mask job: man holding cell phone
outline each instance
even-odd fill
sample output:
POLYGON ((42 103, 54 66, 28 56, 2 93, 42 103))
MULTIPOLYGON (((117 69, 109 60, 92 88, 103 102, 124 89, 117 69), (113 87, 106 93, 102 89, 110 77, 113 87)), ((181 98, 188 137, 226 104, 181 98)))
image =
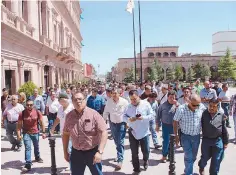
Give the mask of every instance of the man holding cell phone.
POLYGON ((129 93, 131 104, 129 105, 124 113, 124 120, 129 126, 129 139, 132 156, 133 171, 136 173, 140 173, 140 166, 138 152, 139 154, 139 146, 140 144, 143 155, 143 158, 144 164, 143 164, 145 171, 148 167, 148 162, 150 150, 149 137, 150 133, 149 128, 149 121, 153 119, 154 117, 154 113, 152 109, 150 104, 146 101, 144 100, 140 100, 140 98, 138 95, 138 91, 136 90, 131 90, 129 93))

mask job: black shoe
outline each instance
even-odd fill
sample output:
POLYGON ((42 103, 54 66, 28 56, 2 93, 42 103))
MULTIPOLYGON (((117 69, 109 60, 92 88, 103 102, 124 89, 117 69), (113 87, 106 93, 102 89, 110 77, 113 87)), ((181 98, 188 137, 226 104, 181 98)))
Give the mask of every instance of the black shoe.
POLYGON ((39 163, 43 163, 43 160, 39 157, 40 158, 36 158, 35 161, 39 163))
POLYGON ((27 172, 31 170, 31 165, 30 164, 26 164, 22 169, 23 174, 24 173, 27 172))
POLYGON ((143 164, 145 170, 147 170, 149 165, 148 161, 144 162, 144 166, 143 164))
POLYGON ((155 146, 154 144, 155 149, 158 149, 162 147, 162 145, 160 145, 156 144, 155 146))
POLYGON ((15 150, 16 146, 16 144, 12 144, 11 150, 15 150))
POLYGON ((16 151, 19 152, 20 152, 22 147, 21 146, 17 146, 17 147, 16 151))
POLYGON ((132 170, 136 173, 140 173, 141 172, 140 169, 134 169, 132 170))

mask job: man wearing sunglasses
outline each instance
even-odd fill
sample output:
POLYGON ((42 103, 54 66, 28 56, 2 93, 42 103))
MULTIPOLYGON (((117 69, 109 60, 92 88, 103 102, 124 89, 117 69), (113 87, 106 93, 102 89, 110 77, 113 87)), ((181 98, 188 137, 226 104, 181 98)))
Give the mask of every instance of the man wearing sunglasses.
POLYGON ((179 143, 179 139, 181 139, 181 143, 184 151, 184 157, 185 169, 184 171, 186 175, 190 175, 193 174, 193 165, 196 159, 200 142, 201 122, 202 114, 206 109, 206 107, 202 104, 201 103, 201 98, 196 94, 192 94, 190 97, 190 102, 187 104, 180 105, 177 110, 174 117, 173 122, 174 133, 176 137, 176 144, 178 147, 179 143), (179 138, 178 133, 178 125, 181 130, 181 138, 179 138))
POLYGON ((23 140, 25 147, 25 159, 26 163, 22 170, 22 172, 27 172, 31 170, 31 163, 32 165, 31 156, 31 141, 33 142, 34 150, 35 161, 39 163, 43 163, 43 161, 40 156, 39 147, 39 133, 38 122, 39 122, 42 129, 42 138, 44 139, 46 138, 45 131, 45 127, 43 121, 43 117, 41 113, 36 109, 33 107, 34 105, 33 101, 29 99, 26 103, 26 109, 20 113, 18 121, 17 130, 17 138, 20 142, 22 140, 21 131, 22 128, 23 130, 23 140))

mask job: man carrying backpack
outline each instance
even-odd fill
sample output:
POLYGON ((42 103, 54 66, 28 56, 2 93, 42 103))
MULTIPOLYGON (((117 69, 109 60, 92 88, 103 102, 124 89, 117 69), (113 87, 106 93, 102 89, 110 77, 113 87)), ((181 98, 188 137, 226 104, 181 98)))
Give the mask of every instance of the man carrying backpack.
POLYGON ((38 122, 40 123, 42 131, 42 138, 44 139, 46 138, 45 131, 45 127, 43 121, 43 117, 41 113, 36 109, 33 108, 33 101, 29 99, 26 103, 26 109, 20 113, 18 120, 17 129, 17 138, 18 140, 22 140, 21 131, 22 128, 23 130, 23 140, 25 147, 25 159, 26 163, 23 169, 22 168, 22 172, 26 172, 31 170, 31 163, 32 165, 31 156, 31 141, 33 142, 35 158, 35 161, 39 163, 43 163, 43 161, 40 156, 39 147, 39 133, 38 122))

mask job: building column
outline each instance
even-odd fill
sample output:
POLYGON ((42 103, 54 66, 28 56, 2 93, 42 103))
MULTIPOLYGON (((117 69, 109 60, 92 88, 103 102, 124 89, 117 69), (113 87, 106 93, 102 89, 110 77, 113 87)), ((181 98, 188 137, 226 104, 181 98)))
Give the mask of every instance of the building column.
POLYGON ((58 79, 58 85, 61 86, 60 71, 60 68, 57 68, 57 73, 58 71, 57 75, 58 79))
POLYGON ((17 17, 19 14, 19 6, 18 8, 19 5, 17 0, 13 0, 12 2, 11 0, 11 10, 17 17))
POLYGON ((19 81, 19 86, 22 86, 24 83, 24 61, 23 60, 19 60, 17 61, 18 65, 18 69, 19 81))
POLYGON ((28 15, 28 24, 32 26, 34 29, 33 33, 33 37, 38 40, 39 40, 39 29, 38 18, 39 20, 38 15, 38 1, 27 1, 28 15), (33 14, 35 15, 32 15, 33 14))
POLYGON ((55 83, 55 67, 54 66, 50 66, 50 70, 48 71, 50 71, 49 84, 52 88, 53 87, 55 83))
MULTIPOLYGON (((43 87, 42 82, 41 78, 42 80, 42 66, 39 62, 37 65, 38 65, 38 83, 39 87, 43 87)), ((32 78, 32 75, 31 76, 32 78)))
POLYGON ((164 70, 164 80, 166 80, 166 72, 167 68, 163 68, 164 70))
POLYGON ((5 74, 4 63, 4 59, 5 61, 4 57, 1 57, 1 72, 2 76, 1 87, 4 88, 5 88, 5 74))
POLYGON ((44 80, 44 70, 45 64, 42 64, 41 67, 41 75, 40 73, 41 77, 40 80, 41 78, 41 85, 45 90, 45 92, 47 87, 45 87, 44 80))
MULTIPOLYGON (((23 15, 22 14, 22 1, 17 1, 18 3, 18 15, 21 19, 23 15)), ((14 0, 14 2, 15 2, 15 1, 14 0)))
MULTIPOLYGON (((54 32, 53 27, 52 14, 51 10, 48 10, 48 16, 47 17, 49 21, 48 26, 49 24, 49 38, 51 41, 53 41, 53 30, 54 32)), ((51 47, 53 47, 53 42, 52 42, 51 43, 51 47)))

